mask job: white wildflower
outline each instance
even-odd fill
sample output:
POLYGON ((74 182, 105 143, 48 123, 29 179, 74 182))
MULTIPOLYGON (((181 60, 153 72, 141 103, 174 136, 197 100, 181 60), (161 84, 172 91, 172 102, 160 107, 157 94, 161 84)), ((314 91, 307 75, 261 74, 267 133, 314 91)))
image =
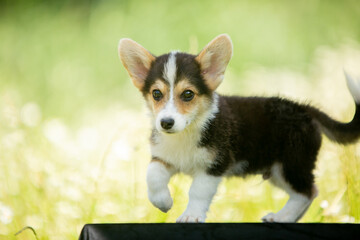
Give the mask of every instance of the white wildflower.
POLYGON ((320 206, 322 209, 326 209, 329 205, 328 201, 327 200, 323 200, 320 204, 320 206))
POLYGON ((0 203, 0 222, 4 224, 8 224, 12 222, 13 218, 13 212, 11 208, 7 206, 2 203, 0 203))
POLYGON ((30 102, 28 103, 27 103, 21 108, 21 112, 20 114, 21 120, 26 126, 33 127, 37 126, 40 123, 41 119, 41 112, 40 108, 36 103, 30 102))

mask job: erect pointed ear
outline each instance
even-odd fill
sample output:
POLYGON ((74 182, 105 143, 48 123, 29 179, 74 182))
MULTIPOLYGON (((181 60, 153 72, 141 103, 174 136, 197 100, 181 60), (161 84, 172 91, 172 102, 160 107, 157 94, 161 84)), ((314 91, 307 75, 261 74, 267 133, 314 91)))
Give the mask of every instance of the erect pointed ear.
POLYGON ((232 48, 233 50, 232 42, 230 38, 227 34, 221 34, 212 40, 198 55, 195 59, 199 62, 201 68, 201 72, 209 88, 214 91, 220 84, 223 79, 225 70, 232 56, 232 48))
POLYGON ((152 63, 155 59, 155 57, 143 47, 139 44, 132 40, 127 38, 124 38, 119 41, 118 50, 119 56, 124 66, 128 72, 131 78, 134 85, 140 90, 143 88, 145 81, 152 63))

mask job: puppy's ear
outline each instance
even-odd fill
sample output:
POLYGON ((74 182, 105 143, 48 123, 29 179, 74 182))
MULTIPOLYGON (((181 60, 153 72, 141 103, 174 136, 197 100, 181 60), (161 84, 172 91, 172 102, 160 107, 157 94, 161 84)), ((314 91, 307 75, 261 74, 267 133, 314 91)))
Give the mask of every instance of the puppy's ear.
POLYGON ((232 56, 232 48, 233 50, 232 42, 230 38, 227 34, 221 34, 212 40, 198 55, 195 59, 197 60, 200 65, 202 74, 209 88, 214 91, 220 84, 223 79, 225 70, 232 56))
POLYGON ((140 90, 143 88, 145 81, 152 63, 155 59, 155 57, 143 47, 141 45, 130 39, 125 38, 120 40, 118 47, 119 56, 124 66, 128 72, 131 78, 134 85, 140 90))

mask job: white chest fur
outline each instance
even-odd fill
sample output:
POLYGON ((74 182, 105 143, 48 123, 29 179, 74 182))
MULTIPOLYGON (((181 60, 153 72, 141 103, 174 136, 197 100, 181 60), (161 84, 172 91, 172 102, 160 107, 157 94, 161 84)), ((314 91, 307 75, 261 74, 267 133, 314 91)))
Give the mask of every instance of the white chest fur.
POLYGON ((151 146, 152 157, 157 157, 173 166, 177 171, 183 172, 191 175, 199 171, 203 171, 210 166, 213 161, 215 155, 212 150, 204 147, 199 147, 198 145, 201 135, 201 134, 196 131, 192 131, 190 128, 180 133, 170 134, 166 134, 158 133, 153 136, 153 142, 151 146))

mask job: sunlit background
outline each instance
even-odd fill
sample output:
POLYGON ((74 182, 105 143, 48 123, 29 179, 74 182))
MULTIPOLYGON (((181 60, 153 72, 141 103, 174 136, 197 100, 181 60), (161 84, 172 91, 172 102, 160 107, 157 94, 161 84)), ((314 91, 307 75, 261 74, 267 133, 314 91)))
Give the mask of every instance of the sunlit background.
MULTIPOLYGON (((174 222, 185 208, 191 179, 180 174, 171 180, 170 187, 174 200, 174 208, 164 215, 147 201, 145 174, 150 157, 148 142, 150 127, 141 95, 131 83, 117 56, 117 43, 121 37, 131 37, 156 55, 175 49, 196 53, 214 37, 221 33, 228 33, 234 42, 234 54, 219 92, 229 94, 270 96, 277 95, 318 106, 338 120, 350 121, 354 112, 354 103, 346 88, 343 69, 360 79, 360 5, 358 1, 321 1, 317 0, 297 1, 264 0, 228 1, 209 0, 197 1, 117 1, 84 0, 78 1, 0 0, 0 239, 36 239, 34 234, 29 228, 15 236, 18 231, 27 226, 34 228, 38 239, 77 239, 84 223, 135 222, 174 222)), ((360 144, 345 147, 331 143, 325 137, 315 173, 320 194, 301 221, 306 222, 360 222, 360 144)), ((264 182, 259 175, 244 180, 233 178, 222 181, 208 215, 208 222, 259 222, 261 217, 271 211, 278 211, 287 200, 286 194, 264 182)))

